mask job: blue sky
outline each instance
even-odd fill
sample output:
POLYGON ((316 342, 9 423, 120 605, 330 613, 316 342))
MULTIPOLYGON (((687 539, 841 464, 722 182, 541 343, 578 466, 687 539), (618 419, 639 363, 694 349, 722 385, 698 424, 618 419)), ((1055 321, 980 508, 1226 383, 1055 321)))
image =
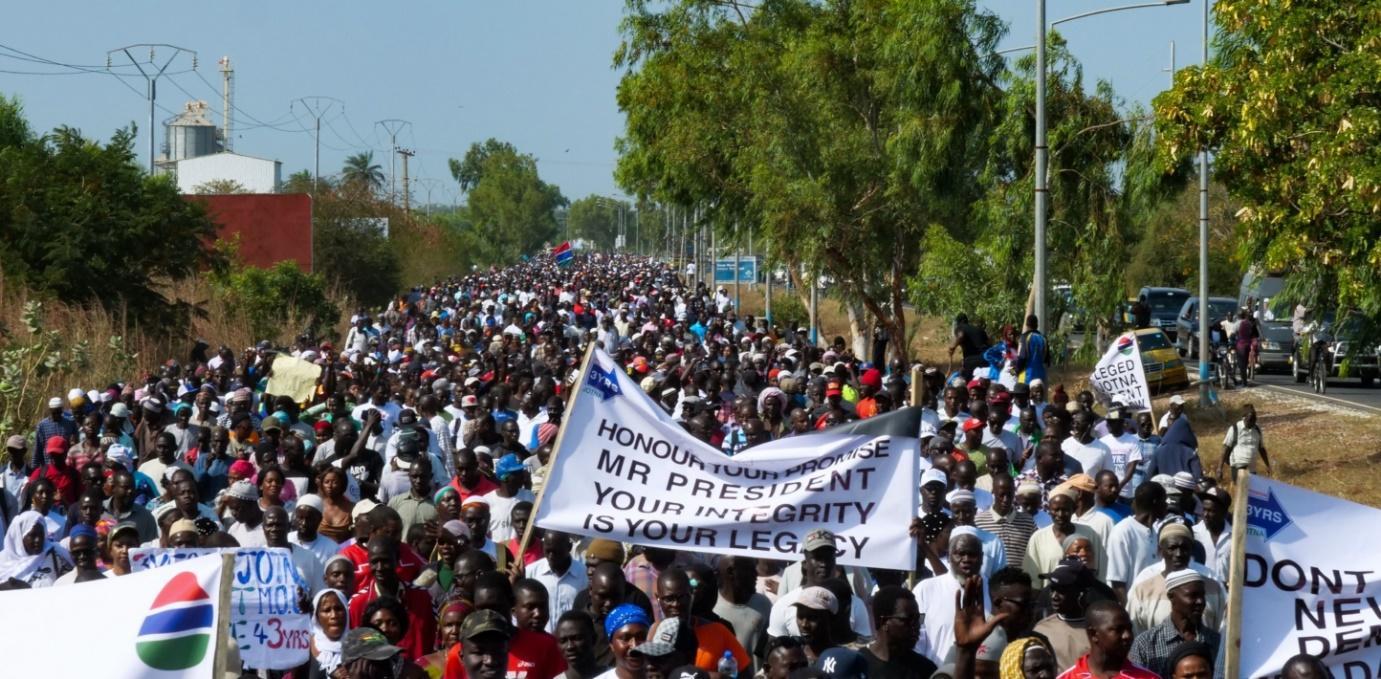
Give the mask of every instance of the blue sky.
MULTIPOLYGON (((218 58, 229 55, 236 70, 236 108, 271 127, 258 126, 243 114, 236 114, 235 151, 284 161, 284 173, 313 167, 311 118, 291 100, 310 95, 334 96, 345 103, 328 114, 322 133, 322 175, 338 171, 345 156, 370 147, 388 174, 388 138, 374 121, 396 117, 413 123, 399 138, 399 145, 416 150, 411 173, 426 180, 415 187, 415 200, 447 203, 457 197, 445 160, 462 155, 471 143, 494 136, 538 157, 540 173, 572 199, 592 193, 615 194, 613 145, 624 124, 614 99, 619 74, 610 67, 624 5, 620 0, 435 0, 401 3, 307 0, 198 3, 145 0, 120 3, 52 0, 8 5, 0 44, 68 64, 104 66, 107 50, 133 43, 169 43, 197 51, 199 69, 160 80, 158 104, 176 112, 192 93, 220 110, 218 58)), ((1060 27, 1090 78, 1108 78, 1125 101, 1146 103, 1168 84, 1169 42, 1177 41, 1179 66, 1198 63, 1203 0, 1187 5, 1144 9, 1075 21, 1060 27)), ((41 131, 66 123, 100 139, 133 120, 140 125, 139 158, 145 158, 147 109, 142 78, 118 79, 96 74, 33 76, 0 72, 0 92, 21 97, 32 125, 41 131)), ((1004 47, 1034 43, 1035 0, 979 0, 1011 25, 1004 47)), ((1129 4, 1129 0, 1049 0, 1048 20, 1094 9, 1129 4)), ((0 55, 0 71, 67 71, 0 55)), ((183 71, 192 65, 184 54, 168 70, 183 71)))

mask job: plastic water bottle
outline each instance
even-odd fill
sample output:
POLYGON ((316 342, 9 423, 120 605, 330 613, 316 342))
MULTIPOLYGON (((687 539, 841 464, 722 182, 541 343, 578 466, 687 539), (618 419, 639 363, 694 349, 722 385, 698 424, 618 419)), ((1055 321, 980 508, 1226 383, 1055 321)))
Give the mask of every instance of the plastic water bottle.
POLYGON ((738 675, 739 669, 736 661, 731 651, 726 651, 717 666, 717 672, 726 679, 732 679, 738 675))

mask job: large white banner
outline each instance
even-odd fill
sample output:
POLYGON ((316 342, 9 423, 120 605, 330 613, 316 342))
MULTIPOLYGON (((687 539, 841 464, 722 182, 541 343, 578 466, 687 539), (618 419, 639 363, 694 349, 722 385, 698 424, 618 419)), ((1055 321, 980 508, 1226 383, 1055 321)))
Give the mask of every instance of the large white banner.
POLYGON ((132 571, 137 572, 177 564, 206 555, 234 551, 235 557, 231 588, 230 631, 238 643, 241 662, 248 668, 281 670, 298 667, 307 660, 311 617, 298 609, 298 590, 311 591, 297 571, 286 548, 183 548, 137 548, 130 552, 132 571))
POLYGON ((220 556, 206 556, 157 570, 67 586, 0 592, 0 634, 5 677, 20 677, 189 678, 203 679, 212 675, 217 640, 216 625, 219 588, 222 572, 220 556))
POLYGON ((1092 390, 1105 403, 1121 403, 1133 412, 1149 411, 1151 407, 1151 397, 1135 335, 1128 333, 1117 338, 1097 364, 1089 379, 1092 390))
POLYGON ((911 437, 823 434, 787 438, 760 445, 731 458, 694 438, 643 393, 606 353, 597 350, 581 378, 580 392, 564 419, 564 429, 535 519, 537 526, 581 535, 694 552, 792 560, 798 558, 807 532, 823 528, 835 532, 839 563, 905 570, 915 567, 915 544, 908 536, 908 525, 918 506, 917 440, 911 437))
POLYGON ((1381 510, 1255 476, 1250 479, 1241 650, 1241 677, 1276 677, 1287 659, 1301 652, 1322 657, 1336 679, 1375 679, 1381 676, 1381 545, 1375 538, 1377 526, 1381 526, 1381 510))

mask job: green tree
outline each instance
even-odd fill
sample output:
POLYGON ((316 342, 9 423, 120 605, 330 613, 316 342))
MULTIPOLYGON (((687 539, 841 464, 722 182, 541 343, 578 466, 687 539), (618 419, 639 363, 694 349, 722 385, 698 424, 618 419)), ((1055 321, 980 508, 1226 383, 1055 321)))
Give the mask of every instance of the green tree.
POLYGON ((397 254, 390 246, 390 241, 371 224, 360 219, 317 217, 314 230, 314 253, 316 269, 322 272, 331 283, 341 286, 363 304, 374 305, 386 303, 401 288, 401 266, 397 254))
POLYGON ((592 195, 572 202, 566 214, 567 224, 571 238, 588 240, 598 249, 613 250, 618 231, 620 209, 625 211, 625 219, 632 223, 632 212, 624 202, 598 195, 592 195))
POLYGON ((490 140, 483 145, 475 144, 467 154, 466 166, 473 157, 477 159, 473 174, 457 175, 464 186, 468 176, 478 178, 470 187, 467 205, 476 247, 476 260, 481 263, 502 264, 516 262, 521 256, 534 254, 560 232, 554 211, 568 203, 557 188, 541 180, 533 156, 518 153, 511 145, 490 140))
POLYGON ((1213 174, 1242 205, 1237 212, 1241 260, 1288 274, 1284 297, 1319 309, 1356 308, 1374 322, 1381 322, 1381 156, 1381 100, 1377 88, 1377 47, 1381 32, 1377 3, 1325 0, 1303 3, 1276 3, 1257 0, 1219 0, 1213 7, 1219 30, 1215 59, 1205 67, 1190 67, 1177 73, 1175 87, 1154 99, 1160 152, 1170 161, 1180 161, 1205 146, 1213 152, 1213 174))
POLYGON ((339 320, 340 310, 328 299, 326 278, 321 274, 309 274, 302 271, 293 262, 283 261, 268 269, 239 265, 227 274, 213 279, 218 293, 224 296, 233 312, 240 315, 249 325, 256 337, 277 338, 286 335, 292 336, 305 330, 314 335, 320 330, 332 328, 339 320), (293 321, 304 323, 303 327, 283 328, 284 324, 293 321))
POLYGON ((617 95, 627 121, 617 176, 628 190, 679 204, 702 204, 706 220, 727 240, 745 224, 756 224, 774 259, 832 276, 846 301, 863 307, 887 329, 897 354, 907 354, 906 284, 918 265, 920 249, 913 247, 934 223, 961 230, 969 207, 979 195, 981 133, 994 108, 1002 60, 993 51, 1003 29, 998 19, 967 0, 782 0, 761 4, 748 15, 731 3, 685 0, 661 11, 640 0, 631 0, 615 65, 627 69, 617 95))
MULTIPOLYGON (((314 192, 314 178, 312 173, 306 170, 303 170, 293 173, 285 180, 280 188, 280 193, 306 193, 310 194, 314 192)), ((324 178, 322 181, 327 182, 324 178)))
POLYGON ((385 178, 380 165, 373 163, 373 151, 367 151, 348 156, 342 169, 342 181, 345 186, 353 189, 372 193, 382 188, 385 178))
POLYGON ((134 128, 117 130, 107 145, 86 139, 75 129, 61 127, 41 138, 29 132, 18 101, 0 97, 0 243, 0 267, 7 278, 64 301, 127 309, 156 331, 173 331, 187 320, 188 306, 166 299, 159 291, 160 283, 192 275, 216 263, 208 244, 214 239, 215 227, 198 204, 184 200, 168 176, 149 177, 137 163, 133 152, 134 128))
POLYGON ((512 144, 489 137, 485 142, 473 144, 462 160, 449 159, 448 164, 451 174, 460 185, 461 191, 469 191, 477 185, 484 175, 488 159, 492 156, 518 156, 518 151, 512 144))
POLYGON ((249 192, 247 188, 237 181, 230 179, 215 179, 203 183, 193 188, 193 193, 200 195, 244 194, 249 192))
MULTIPOLYGON (((1048 49, 1047 92, 1050 194, 1047 239, 1050 280, 1071 285, 1079 308, 1094 319, 1109 318, 1126 295, 1124 265, 1141 232, 1138 219, 1159 200, 1172 176, 1148 169, 1150 131, 1141 110, 1120 111, 1112 89, 1105 81, 1086 88, 1081 65, 1070 55, 1059 34, 1051 33, 1048 49)), ((924 255, 911 289, 919 312, 948 316, 963 311, 994 329, 1009 322, 1017 326, 1030 308, 1034 260, 1033 215, 1035 74, 1034 57, 1026 57, 1002 75, 1003 97, 980 151, 986 160, 980 175, 983 196, 974 204, 967 230, 959 231, 932 225, 923 242, 924 255)), ((1048 319, 1055 326, 1063 310, 1056 295, 1048 319)), ((1099 343, 1087 343, 1092 351, 1099 343)))

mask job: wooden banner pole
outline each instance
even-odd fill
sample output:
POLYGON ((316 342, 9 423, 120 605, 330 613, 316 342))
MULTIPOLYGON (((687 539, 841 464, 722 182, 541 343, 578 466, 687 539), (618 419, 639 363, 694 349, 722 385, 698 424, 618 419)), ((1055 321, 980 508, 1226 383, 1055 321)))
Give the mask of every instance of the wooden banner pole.
POLYGON ((1235 498, 1231 539, 1231 549, 1227 622, 1227 638, 1225 643, 1224 676, 1235 677, 1239 675, 1241 656, 1240 648, 1242 626, 1245 567, 1245 543, 1247 532, 1247 509, 1249 501, 1248 493, 1251 474, 1246 468, 1237 470, 1233 491, 1235 498))

